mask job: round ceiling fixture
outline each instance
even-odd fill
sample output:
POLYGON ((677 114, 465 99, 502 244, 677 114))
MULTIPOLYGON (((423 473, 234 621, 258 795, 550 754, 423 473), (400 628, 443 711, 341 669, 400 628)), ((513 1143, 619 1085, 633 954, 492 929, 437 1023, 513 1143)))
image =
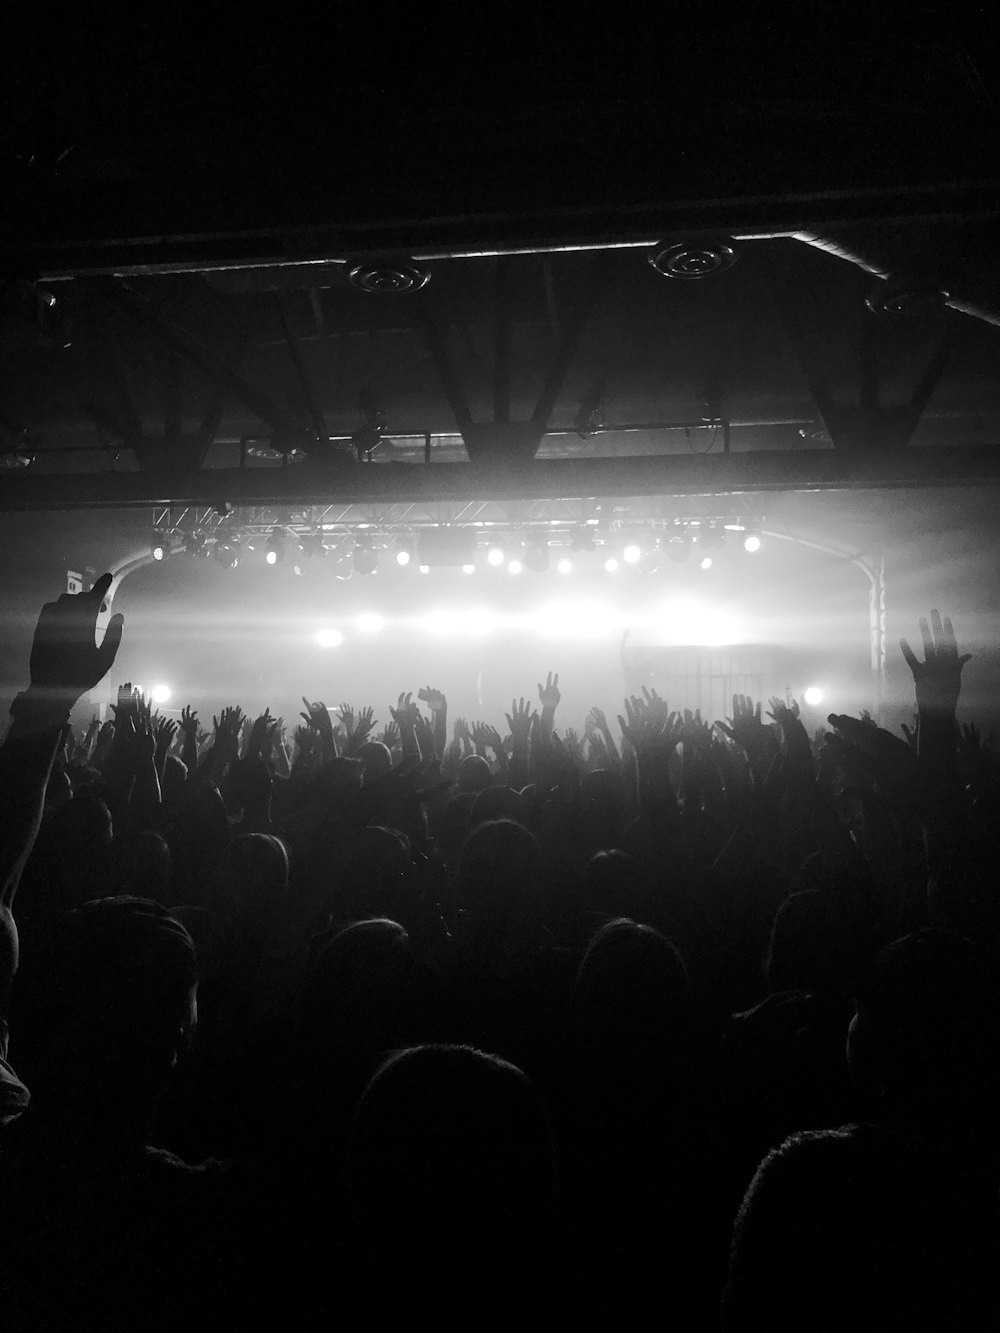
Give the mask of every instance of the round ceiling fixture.
POLYGON ((431 276, 429 271, 407 261, 377 261, 355 265, 349 272, 349 280, 356 288, 369 293, 394 295, 417 291, 427 285, 431 276))
POLYGON ((871 313, 899 318, 917 318, 935 314, 944 308, 950 295, 931 280, 891 276, 871 291, 866 299, 866 304, 871 313))
POLYGON ((662 276, 673 279, 698 280, 714 276, 732 267, 738 258, 737 251, 730 245, 721 241, 688 241, 668 246, 649 256, 648 262, 662 276))

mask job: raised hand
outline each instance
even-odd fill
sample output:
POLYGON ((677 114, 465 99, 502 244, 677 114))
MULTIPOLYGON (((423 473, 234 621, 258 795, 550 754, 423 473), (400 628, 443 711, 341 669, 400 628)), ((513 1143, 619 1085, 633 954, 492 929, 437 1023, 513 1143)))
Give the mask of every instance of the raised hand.
POLYGON ((152 728, 152 733, 155 739, 155 746, 157 753, 161 753, 165 757, 179 729, 177 721, 166 718, 158 718, 152 728))
POLYGON ((558 686, 559 675, 549 672, 544 687, 540 682, 538 686, 539 698, 544 710, 554 711, 561 700, 561 696, 558 686))
POLYGON ((733 714, 727 723, 717 722, 715 726, 752 756, 759 753, 767 742, 767 726, 762 722, 760 702, 755 705, 749 696, 733 695, 733 714))
POLYGON ((348 738, 352 736, 355 728, 355 714, 353 708, 345 702, 340 705, 336 712, 343 726, 345 734, 348 738))
POLYGON ((96 686, 112 667, 120 644, 124 622, 121 615, 114 615, 109 622, 100 647, 96 643, 96 626, 102 605, 113 580, 109 572, 99 578, 90 592, 77 594, 63 594, 55 601, 44 605, 39 616, 31 649, 29 665, 29 694, 40 702, 52 703, 61 708, 71 708, 82 695, 96 686))
POLYGON ((930 626, 925 618, 920 618, 919 625, 923 642, 924 662, 918 660, 906 639, 900 639, 900 648, 913 676, 918 710, 923 713, 931 712, 953 716, 959 698, 962 669, 972 654, 959 655, 952 623, 946 616, 943 620, 937 609, 930 612, 930 626))
POLYGON ((454 737, 459 740, 471 743, 471 734, 469 725, 466 719, 460 717, 455 719, 454 724, 454 737))
POLYGON ((186 741, 193 741, 197 742, 199 729, 198 714, 188 706, 182 708, 181 715, 180 727, 186 741))
POLYGON ((919 748, 919 714, 915 713, 913 717, 913 725, 911 727, 906 724, 901 724, 901 729, 908 744, 914 752, 918 752, 919 748))
POLYGON ((251 726, 245 752, 247 758, 254 758, 263 755, 265 751, 269 753, 273 743, 274 734, 277 727, 277 721, 269 714, 269 709, 265 709, 265 713, 256 717, 251 726))
POLYGON ((332 739, 333 729, 329 711, 324 701, 309 702, 303 695, 302 701, 305 706, 306 711, 300 714, 303 718, 307 726, 311 727, 322 737, 332 739))
POLYGON ((238 706, 224 708, 218 718, 213 716, 213 721, 215 732, 215 747, 235 752, 238 747, 239 736, 244 718, 242 711, 238 706))
POLYGON ((438 713, 446 710, 447 705, 445 695, 440 690, 427 686, 418 692, 418 699, 427 703, 429 710, 433 713, 438 713))
POLYGON ((396 708, 390 708, 390 712, 394 721, 400 729, 401 734, 406 730, 414 730, 419 711, 416 704, 412 700, 412 692, 404 694, 400 694, 396 708))
POLYGON ((538 719, 538 714, 532 708, 530 702, 523 698, 519 700, 512 700, 511 712, 505 715, 512 738, 516 747, 527 746, 533 722, 538 719))
POLYGON ((294 740, 301 755, 312 755, 318 740, 318 733, 311 726, 297 726, 294 732, 294 740))
POLYGON ((360 744, 368 737, 374 726, 374 709, 369 706, 361 709, 357 716, 352 738, 360 744))
POLYGON ((605 713, 599 708, 595 706, 591 708, 587 716, 587 723, 589 727, 603 734, 609 730, 607 719, 605 713))
POLYGON ((378 738, 390 751, 400 743, 400 736, 399 729, 395 722, 390 721, 384 727, 378 738))
POLYGON ((115 723, 124 723, 126 719, 136 715, 141 696, 138 690, 134 690, 130 681, 118 686, 117 695, 117 702, 111 705, 115 723))

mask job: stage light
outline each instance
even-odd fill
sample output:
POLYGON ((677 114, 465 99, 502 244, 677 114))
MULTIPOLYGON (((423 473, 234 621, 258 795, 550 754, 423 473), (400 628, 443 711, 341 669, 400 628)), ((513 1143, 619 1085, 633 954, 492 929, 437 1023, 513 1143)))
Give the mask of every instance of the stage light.
POLYGON ((496 627, 498 620, 494 612, 485 608, 475 608, 464 613, 462 617, 462 627, 467 634, 473 637, 483 637, 487 635, 496 627))
POLYGON ((476 571, 476 566, 472 563, 467 563, 462 566, 463 573, 467 575, 473 575, 476 571))
POLYGON ((343 634, 338 630, 331 628, 324 628, 317 632, 315 637, 317 644, 321 647, 328 648, 337 647, 343 643, 343 634))
POLYGON ((757 533, 749 532, 743 541, 744 548, 747 552, 752 553, 759 551, 761 544, 761 538, 757 533))
POLYGON ((615 556, 610 556, 604 562, 604 568, 606 572, 611 573, 617 572, 619 568, 619 562, 615 556))
POLYGON ((411 551, 405 547, 401 547, 396 553, 396 562, 399 566, 404 567, 408 565, 411 561, 411 551))
POLYGON ((822 689, 816 686, 810 686, 804 692, 803 696, 805 703, 811 707, 815 707, 821 704, 824 696, 822 689))
POLYGON ((277 534, 272 534, 268 539, 265 559, 268 564, 274 566, 282 559, 284 552, 283 543, 281 537, 277 534))
POLYGON ((504 549, 498 545, 494 545, 489 548, 487 556, 488 563, 492 566, 497 567, 503 565, 505 557, 504 549))
POLYGON ((165 554, 165 550, 162 544, 157 543, 157 544, 153 546, 151 551, 153 559, 157 561, 163 561, 165 554))
POLYGON ((517 558, 513 558, 508 563, 507 568, 509 573, 515 575, 520 574, 523 570, 524 566, 522 561, 517 558))
POLYGON ((368 612, 359 615, 356 622, 358 629, 365 633, 376 633, 383 629, 385 621, 381 615, 376 613, 368 612))
POLYGON ((631 564, 636 564, 640 561, 642 554, 641 547, 636 543, 632 542, 625 546, 623 552, 623 558, 626 563, 631 564))
POLYGON ((567 557, 562 557, 557 564, 557 569, 560 574, 566 575, 572 572, 573 568, 572 561, 567 557))
POLYGON ((425 630, 431 634, 444 637, 453 635, 460 627, 459 617, 453 612, 446 610, 440 609, 429 613, 422 621, 425 630))
POLYGON ((305 571, 303 566, 297 562, 293 566, 293 573, 298 577, 304 576, 305 571))
POLYGON ((158 684, 151 689, 151 697, 152 701, 158 704, 165 704, 170 698, 172 693, 169 687, 164 684, 158 684))
POLYGON ((360 542, 356 544, 353 556, 353 562, 355 573, 362 575, 368 575, 373 574, 377 571, 378 559, 377 551, 368 542, 360 542))
POLYGON ((227 568, 235 568, 239 562, 241 551, 238 541, 231 541, 227 540, 216 544, 213 555, 215 560, 227 568))
POLYGON ((713 564, 713 559, 709 556, 704 556, 700 562, 700 568, 703 570, 707 570, 711 568, 713 564))
POLYGON ((423 564, 418 567, 420 574, 429 574, 430 570, 430 566, 423 564))

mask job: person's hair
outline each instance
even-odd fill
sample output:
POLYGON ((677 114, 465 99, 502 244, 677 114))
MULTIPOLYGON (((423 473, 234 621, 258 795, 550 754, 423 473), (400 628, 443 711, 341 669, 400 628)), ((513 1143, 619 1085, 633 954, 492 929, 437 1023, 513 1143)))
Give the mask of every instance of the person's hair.
POLYGON ((773 922, 765 963, 769 989, 773 992, 798 990, 821 994, 839 993, 850 996, 858 979, 859 939, 848 918, 845 907, 830 893, 815 888, 791 894, 779 907, 773 922))
POLYGON ((514 820, 486 821, 471 832, 463 845, 459 865, 459 888, 461 905, 474 917, 502 926, 519 902, 533 894, 539 855, 538 841, 528 829, 514 820))
POLYGON ((597 931, 586 950, 578 972, 573 1006, 580 1020, 593 1032, 595 1039, 620 1050, 652 1043, 663 1053, 671 1047, 679 1054, 687 1040, 691 1014, 691 991, 686 966, 676 946, 660 932, 627 918, 610 921, 597 931))
POLYGON ((493 778, 489 763, 481 755, 473 754, 464 757, 459 766, 458 781, 458 791, 470 791, 476 793, 483 791, 492 784, 493 778))
POLYGON ((520 793, 507 786, 488 786, 477 792, 472 803, 469 824, 473 828, 488 821, 506 819, 526 825, 529 813, 526 800, 520 793))

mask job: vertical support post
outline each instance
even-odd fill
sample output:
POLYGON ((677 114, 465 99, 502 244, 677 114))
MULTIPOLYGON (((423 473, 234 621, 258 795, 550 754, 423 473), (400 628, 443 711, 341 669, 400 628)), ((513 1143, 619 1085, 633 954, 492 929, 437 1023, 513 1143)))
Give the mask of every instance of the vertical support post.
POLYGON ((873 713, 878 724, 883 724, 886 702, 887 641, 885 563, 884 552, 880 552, 873 562, 859 557, 855 562, 867 576, 869 583, 869 620, 870 662, 873 686, 873 713))

